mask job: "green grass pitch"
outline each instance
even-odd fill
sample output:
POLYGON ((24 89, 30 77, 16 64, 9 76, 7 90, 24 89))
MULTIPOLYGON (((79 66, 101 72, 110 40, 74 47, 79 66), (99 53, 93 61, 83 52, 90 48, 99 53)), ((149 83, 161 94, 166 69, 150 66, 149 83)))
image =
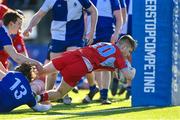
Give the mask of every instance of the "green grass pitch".
POLYGON ((112 101, 112 105, 102 105, 98 102, 97 101, 99 97, 99 95, 94 96, 96 101, 95 101, 89 104, 82 104, 81 102, 83 98, 84 98, 88 91, 86 90, 80 90, 78 94, 72 93, 71 91, 70 96, 73 98, 72 105, 65 105, 61 103, 59 103, 53 102, 53 107, 50 111, 46 112, 34 112, 25 105, 17 108, 11 112, 7 114, 0 114, 0 120, 180 120, 180 106, 164 107, 158 107, 132 108, 131 105, 131 101, 129 100, 124 100, 124 95, 120 96, 116 95, 118 96, 112 97, 109 93, 109 97, 112 101))

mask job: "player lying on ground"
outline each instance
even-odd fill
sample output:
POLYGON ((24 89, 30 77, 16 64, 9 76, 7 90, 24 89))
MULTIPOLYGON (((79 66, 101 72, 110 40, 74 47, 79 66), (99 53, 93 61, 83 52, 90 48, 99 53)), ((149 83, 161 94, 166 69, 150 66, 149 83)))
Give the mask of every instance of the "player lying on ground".
POLYGON ((127 56, 129 56, 129 54, 135 50, 136 46, 136 42, 131 36, 127 35, 121 38, 123 38, 123 40, 119 40, 116 44, 106 43, 107 42, 102 42, 76 50, 69 51, 65 52, 58 57, 54 59, 44 66, 44 70, 40 72, 42 73, 40 74, 47 74, 59 71, 62 74, 63 78, 62 82, 56 90, 50 90, 39 96, 39 101, 54 100, 60 99, 61 98, 71 90, 77 83, 81 78, 83 76, 95 70, 109 70, 113 71, 115 68, 120 69, 124 76, 127 80, 131 80, 134 77, 135 73, 135 69, 131 67, 131 68, 127 66, 125 61, 127 56))
POLYGON ((51 107, 51 105, 42 105, 37 103, 37 101, 36 101, 30 86, 30 85, 28 84, 38 77, 37 76, 38 72, 35 65, 27 63, 23 63, 23 64, 19 66, 14 70, 16 71, 10 71, 6 73, 4 73, 1 69, 0 72, 0 109, 0 113, 9 112, 13 110, 13 109, 22 105, 26 104, 32 109, 35 111, 48 111, 51 107))

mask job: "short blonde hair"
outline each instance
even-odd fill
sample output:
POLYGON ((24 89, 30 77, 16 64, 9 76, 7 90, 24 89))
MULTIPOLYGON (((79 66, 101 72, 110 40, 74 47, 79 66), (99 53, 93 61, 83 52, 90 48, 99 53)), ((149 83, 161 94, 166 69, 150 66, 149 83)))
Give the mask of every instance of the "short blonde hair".
POLYGON ((134 51, 137 47, 137 41, 130 35, 125 35, 121 36, 119 40, 117 41, 122 42, 128 41, 130 44, 133 50, 134 51))

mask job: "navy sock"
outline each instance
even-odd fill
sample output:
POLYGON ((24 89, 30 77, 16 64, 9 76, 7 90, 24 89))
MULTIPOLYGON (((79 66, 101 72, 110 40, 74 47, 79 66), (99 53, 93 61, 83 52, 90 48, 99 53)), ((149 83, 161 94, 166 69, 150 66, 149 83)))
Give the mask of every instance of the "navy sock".
POLYGON ((127 89, 127 93, 128 91, 131 96, 131 86, 129 86, 125 89, 127 89))
POLYGON ((101 90, 100 91, 100 98, 104 100, 106 100, 108 97, 108 89, 103 89, 101 90))
POLYGON ((94 91, 96 89, 96 85, 91 86, 89 87, 90 91, 94 91))

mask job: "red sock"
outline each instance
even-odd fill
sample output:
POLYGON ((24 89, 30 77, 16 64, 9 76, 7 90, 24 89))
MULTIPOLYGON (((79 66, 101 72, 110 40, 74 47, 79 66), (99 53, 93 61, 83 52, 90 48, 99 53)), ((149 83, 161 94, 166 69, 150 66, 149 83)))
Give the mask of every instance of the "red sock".
POLYGON ((47 101, 49 98, 48 93, 46 92, 40 95, 41 97, 41 98, 40 102, 47 101))

